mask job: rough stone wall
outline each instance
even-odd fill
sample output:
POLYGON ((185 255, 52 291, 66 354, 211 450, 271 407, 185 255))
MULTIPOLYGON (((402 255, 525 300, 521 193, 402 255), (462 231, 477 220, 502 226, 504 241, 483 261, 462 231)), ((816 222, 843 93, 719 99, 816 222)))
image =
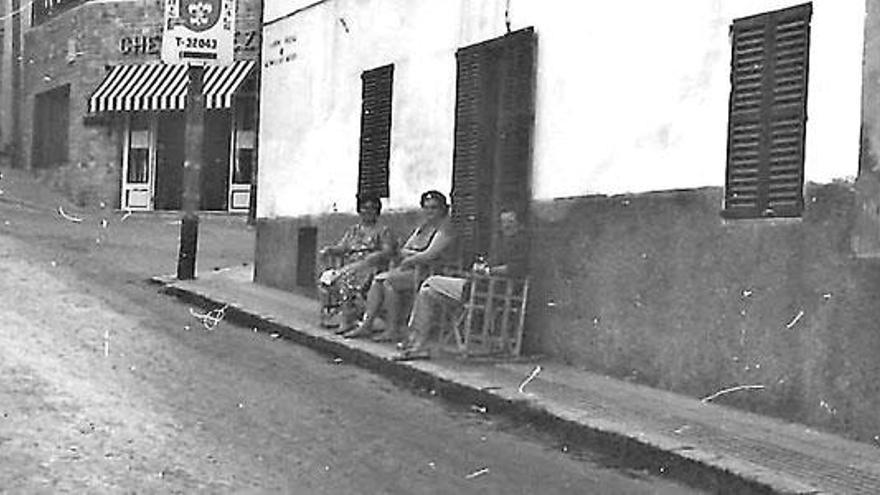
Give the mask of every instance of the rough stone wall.
MULTIPOLYGON (((158 0, 129 0, 110 2, 90 2, 62 13, 26 30, 23 45, 22 146, 25 168, 33 167, 31 160, 34 102, 39 93, 70 84, 70 117, 68 131, 68 162, 56 165, 70 169, 65 174, 110 167, 121 168, 121 115, 97 122, 85 122, 88 98, 101 82, 108 67, 123 63, 140 63, 159 60, 158 50, 131 49, 132 44, 143 44, 162 34, 163 3, 158 0)), ((259 44, 259 2, 255 0, 238 1, 237 28, 243 34, 237 38, 237 58, 256 58, 259 44)), ((113 198, 112 205, 119 207, 119 183, 106 181, 99 196, 113 198)), ((73 197, 88 197, 90 193, 73 191, 73 197)), ((86 177, 74 181, 84 182, 91 172, 84 172, 86 177)))
POLYGON ((527 349, 556 356, 571 364, 623 378, 700 397, 730 386, 745 384, 765 385, 765 390, 735 393, 723 402, 763 413, 827 428, 869 441, 880 429, 880 360, 880 338, 876 323, 880 317, 880 264, 855 258, 850 242, 855 216, 855 196, 851 183, 807 187, 807 208, 802 219, 725 221, 719 217, 722 194, 717 188, 629 196, 568 199, 534 205, 531 273, 535 282, 529 307, 527 349))
POLYGON ((156 55, 121 55, 118 40, 123 36, 134 36, 161 27, 161 11, 158 2, 134 1, 136 2, 89 3, 61 14, 29 29, 25 34, 23 86, 25 90, 25 101, 22 108, 23 146, 24 158, 28 168, 32 166, 31 160, 34 100, 37 94, 66 84, 70 84, 70 117, 68 131, 68 163, 118 164, 120 142, 111 125, 85 126, 82 119, 87 113, 87 99, 103 78, 106 66, 121 62, 132 63, 142 62, 156 55))

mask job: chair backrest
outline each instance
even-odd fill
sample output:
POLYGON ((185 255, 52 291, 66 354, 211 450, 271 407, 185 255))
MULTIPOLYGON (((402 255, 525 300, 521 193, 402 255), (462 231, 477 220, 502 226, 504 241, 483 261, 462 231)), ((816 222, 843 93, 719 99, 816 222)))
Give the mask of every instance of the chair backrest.
POLYGON ((480 355, 503 354, 517 357, 521 351, 529 284, 529 279, 486 275, 472 275, 469 293, 465 302, 464 312, 461 324, 461 346, 463 351, 470 355, 480 355))

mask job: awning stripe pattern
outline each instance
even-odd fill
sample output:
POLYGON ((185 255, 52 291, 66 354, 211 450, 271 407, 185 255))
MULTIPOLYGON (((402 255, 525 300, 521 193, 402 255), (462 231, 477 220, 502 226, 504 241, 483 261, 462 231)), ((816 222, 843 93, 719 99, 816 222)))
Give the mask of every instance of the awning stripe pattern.
MULTIPOLYGON (((138 64, 120 65, 113 68, 89 98, 89 113, 124 111, 143 111, 184 110, 188 84, 187 67, 183 65, 169 65, 161 64, 138 64)), ((206 108, 211 109, 227 108, 231 107, 234 94, 256 64, 252 61, 237 61, 227 66, 212 66, 205 69, 203 87, 206 108)))

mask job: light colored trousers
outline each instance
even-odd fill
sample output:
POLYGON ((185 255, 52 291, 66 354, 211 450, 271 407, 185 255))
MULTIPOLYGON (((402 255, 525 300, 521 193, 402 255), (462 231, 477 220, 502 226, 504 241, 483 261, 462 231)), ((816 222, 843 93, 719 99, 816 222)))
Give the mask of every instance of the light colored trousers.
POLYGON ((434 275, 424 281, 414 299, 408 324, 412 332, 410 339, 413 347, 419 347, 428 339, 433 323, 436 318, 436 312, 441 304, 453 304, 458 305, 463 302, 463 291, 466 281, 462 278, 434 275))

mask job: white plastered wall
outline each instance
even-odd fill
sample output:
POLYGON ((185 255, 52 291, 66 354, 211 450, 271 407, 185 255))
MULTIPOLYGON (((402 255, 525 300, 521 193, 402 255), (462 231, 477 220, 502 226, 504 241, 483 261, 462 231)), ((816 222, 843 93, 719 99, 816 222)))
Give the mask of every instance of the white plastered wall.
MULTIPOLYGON (((733 19, 803 3, 795 0, 686 0, 610 2, 511 0, 508 11, 512 29, 534 26, 538 39, 537 106, 532 190, 536 200, 599 193, 609 194, 724 185, 730 61, 729 27, 733 19)), ((429 188, 450 190, 455 100, 455 49, 505 33, 505 0, 329 0, 293 13, 305 3, 266 0, 259 188, 258 217, 293 216, 352 210, 356 188, 361 104, 360 72, 388 63, 395 63, 390 168, 390 208, 417 206, 419 192, 429 188), (267 66, 265 62, 280 59, 295 52, 293 60, 267 66)), ((825 182, 857 174, 864 5, 862 1, 814 0, 812 17, 805 174, 808 181, 825 182)))
POLYGON ((451 178, 455 70, 454 49, 457 33, 457 9, 448 9, 445 2, 414 2, 410 0, 359 1, 341 0, 315 6, 265 28, 261 106, 260 168, 258 216, 291 216, 353 210, 357 178, 361 106, 361 72, 386 64, 394 63, 390 173, 391 196, 386 205, 392 208, 416 205, 421 191, 431 188, 449 191, 451 178), (282 58, 279 48, 296 51, 295 59, 266 67, 266 62, 282 58))

